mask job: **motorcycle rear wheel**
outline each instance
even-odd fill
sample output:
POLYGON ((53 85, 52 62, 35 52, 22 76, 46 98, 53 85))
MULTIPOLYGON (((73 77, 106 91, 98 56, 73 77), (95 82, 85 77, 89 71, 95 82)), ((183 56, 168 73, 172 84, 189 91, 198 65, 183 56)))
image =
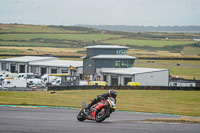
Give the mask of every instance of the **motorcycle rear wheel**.
POLYGON ((105 120, 110 114, 110 113, 109 109, 103 108, 99 110, 96 114, 95 121, 97 122, 101 122, 105 120))
POLYGON ((85 115, 83 109, 78 113, 77 118, 77 120, 82 121, 86 120, 85 119, 85 115))

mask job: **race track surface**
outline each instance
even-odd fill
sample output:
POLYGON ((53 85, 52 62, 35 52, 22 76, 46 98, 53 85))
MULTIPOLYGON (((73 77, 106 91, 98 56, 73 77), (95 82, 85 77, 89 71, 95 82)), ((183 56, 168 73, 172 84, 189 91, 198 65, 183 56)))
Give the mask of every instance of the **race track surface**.
POLYGON ((81 122, 77 121, 76 117, 79 111, 75 109, 64 109, 42 108, 26 108, 12 107, 8 107, 0 106, 0 133, 200 133, 200 124, 170 123, 146 122, 140 121, 149 118, 171 118, 180 117, 175 115, 157 114, 146 113, 126 112, 121 112, 117 111, 112 114, 110 118, 101 123, 97 123, 93 121, 88 121, 81 122))

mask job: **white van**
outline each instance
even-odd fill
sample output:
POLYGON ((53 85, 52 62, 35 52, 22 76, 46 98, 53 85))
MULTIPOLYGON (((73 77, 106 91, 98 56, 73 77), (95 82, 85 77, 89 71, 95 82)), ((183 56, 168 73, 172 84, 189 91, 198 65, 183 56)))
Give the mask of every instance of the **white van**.
POLYGON ((51 83, 52 86, 60 86, 61 84, 61 77, 54 79, 51 83))
POLYGON ((0 80, 3 80, 7 78, 13 78, 17 77, 17 74, 16 73, 12 73, 5 71, 7 72, 0 72, 0 80))
POLYGON ((30 86, 37 84, 44 84, 45 86, 45 83, 40 79, 27 79, 27 84, 30 86))
POLYGON ((6 87, 4 88, 8 87, 6 88, 13 87, 27 87, 27 82, 24 78, 24 80, 16 79, 4 79, 2 83, 2 87, 6 87))
MULTIPOLYGON (((64 73, 66 74, 60 73, 62 74, 46 74, 41 77, 41 79, 42 79, 44 83, 48 85, 49 84, 53 84, 51 83, 56 81, 54 80, 56 80, 62 76, 66 76, 70 74, 68 74, 64 73)), ((54 82, 54 84, 55 84, 55 83, 54 82)))
POLYGON ((33 75, 33 73, 19 73, 17 78, 20 79, 27 79, 27 75, 29 74, 33 75))
POLYGON ((46 85, 50 84, 52 81, 58 78, 57 76, 52 76, 48 74, 46 74, 41 77, 41 78, 46 85))

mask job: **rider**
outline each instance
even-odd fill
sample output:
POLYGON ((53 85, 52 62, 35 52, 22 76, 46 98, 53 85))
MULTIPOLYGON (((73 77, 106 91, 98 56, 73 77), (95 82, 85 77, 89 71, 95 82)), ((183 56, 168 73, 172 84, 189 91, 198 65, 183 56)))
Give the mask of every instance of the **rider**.
POLYGON ((98 95, 97 98, 93 99, 93 100, 86 108, 86 109, 90 109, 90 107, 102 100, 107 100, 109 96, 110 97, 113 97, 115 100, 115 104, 116 102, 117 93, 116 90, 112 89, 110 89, 109 92, 101 95, 98 95))

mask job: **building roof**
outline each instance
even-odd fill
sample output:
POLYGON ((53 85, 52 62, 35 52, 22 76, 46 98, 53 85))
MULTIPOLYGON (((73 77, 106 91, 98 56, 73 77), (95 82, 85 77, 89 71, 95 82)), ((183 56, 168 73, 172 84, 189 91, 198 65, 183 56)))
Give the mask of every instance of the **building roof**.
POLYGON ((132 56, 126 55, 99 55, 91 57, 93 59, 135 59, 137 58, 132 56))
POLYGON ((91 48, 105 49, 103 48, 107 49, 128 49, 129 47, 122 46, 114 45, 96 45, 94 46, 89 46, 85 47, 86 49, 91 48))
POLYGON ((48 60, 57 59, 57 57, 51 57, 37 56, 23 56, 21 57, 17 57, 4 59, 0 59, 0 61, 4 61, 17 62, 31 62, 35 61, 48 60))
POLYGON ((132 68, 102 68, 102 72, 101 70, 102 73, 115 74, 130 75, 134 75, 144 73, 154 72, 163 71, 169 71, 166 69, 162 69, 148 68, 134 67, 130 67, 132 68))
POLYGON ((83 62, 82 61, 78 61, 66 60, 45 60, 47 61, 42 61, 32 62, 28 64, 32 66, 34 65, 35 66, 46 66, 61 67, 68 67, 72 66, 75 67, 79 67, 83 66, 83 62))

